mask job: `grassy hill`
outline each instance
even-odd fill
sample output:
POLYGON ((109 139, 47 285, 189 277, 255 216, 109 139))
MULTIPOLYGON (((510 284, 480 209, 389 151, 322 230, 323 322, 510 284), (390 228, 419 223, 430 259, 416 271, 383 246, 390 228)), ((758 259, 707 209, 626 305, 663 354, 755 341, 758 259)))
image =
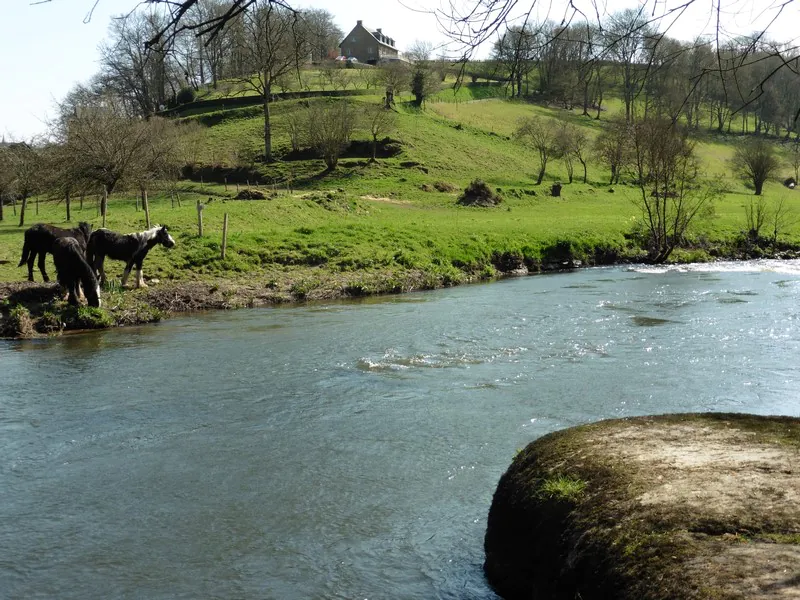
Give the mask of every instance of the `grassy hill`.
MULTIPOLYGON (((234 200, 235 185, 187 180, 179 184, 180 208, 165 191, 151 190, 151 220, 169 225, 179 245, 172 250, 155 249, 145 264, 145 277, 174 282, 259 282, 287 298, 309 298, 346 293, 361 294, 451 284, 494 276, 501 270, 524 264, 533 269, 569 258, 588 263, 635 259, 641 252, 627 237, 640 216, 634 201, 640 192, 633 185, 608 186, 609 172, 595 162, 589 165, 589 182, 564 185, 561 198, 550 198, 549 189, 554 180, 567 181, 563 164, 552 161, 543 184, 535 187, 536 155, 510 138, 519 119, 533 114, 575 122, 594 137, 605 123, 568 111, 498 98, 472 99, 487 88, 464 88, 456 94, 444 90, 421 110, 399 102, 396 129, 390 136, 401 149, 400 154, 369 164, 367 143, 342 159, 338 170, 326 174, 322 160, 308 157, 267 165, 251 162, 261 144, 263 124, 257 107, 199 114, 183 119, 203 125, 197 146, 198 162, 223 168, 239 166, 253 169, 274 184, 260 187, 270 197, 266 200, 234 200), (496 208, 473 208, 456 205, 458 193, 476 177, 499 191, 505 200, 496 208), (230 226, 227 259, 219 258, 223 213, 229 213, 230 226), (196 200, 204 202, 204 237, 197 236, 196 200)), ((696 143, 706 183, 720 186, 725 192, 690 231, 690 250, 675 255, 675 260, 703 259, 713 255, 734 256, 736 239, 745 227, 744 209, 753 193, 731 175, 727 162, 733 151, 733 138, 705 136, 696 143)), ((23 234, 9 206, 0 227, 0 282, 24 280, 25 270, 17 267, 23 234)), ((108 228, 124 231, 144 230, 144 214, 136 211, 134 197, 119 193, 109 200, 108 228)), ((290 150, 285 124, 288 113, 301 109, 303 101, 274 103, 275 148, 279 156, 290 150)), ((59 202, 40 199, 38 216, 30 207, 28 222, 64 223, 64 208, 59 202)), ((770 203, 783 198, 792 213, 800 216, 800 195, 774 181, 768 182, 764 194, 770 203)), ((101 225, 93 197, 80 210, 74 201, 73 219, 101 225)), ((781 236, 786 243, 800 244, 800 221, 796 220, 781 236)), ((378 97, 362 96, 349 100, 355 104, 380 101, 378 97)), ((119 277, 123 264, 112 262, 109 274, 119 277)), ((368 133, 361 130, 354 138, 366 142, 368 133)))

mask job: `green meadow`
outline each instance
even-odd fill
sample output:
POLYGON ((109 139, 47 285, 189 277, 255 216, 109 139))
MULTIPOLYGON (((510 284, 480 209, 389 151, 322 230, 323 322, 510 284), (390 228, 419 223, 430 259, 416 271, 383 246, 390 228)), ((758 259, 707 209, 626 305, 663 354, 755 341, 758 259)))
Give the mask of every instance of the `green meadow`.
MULTIPOLYGON (((508 256, 533 268, 566 257, 588 263, 640 259, 641 251, 629 238, 640 216, 635 202, 640 190, 631 184, 608 186, 609 171, 595 161, 590 162, 588 181, 568 184, 562 161, 550 162, 543 185, 533 185, 538 162, 535 153, 511 139, 518 121, 531 114, 575 123, 595 137, 611 115, 605 111, 599 121, 572 111, 494 97, 502 88, 462 86, 457 92, 442 90, 421 111, 402 101, 398 103, 396 127, 387 135, 400 146, 400 154, 370 164, 366 130, 353 135, 363 149, 343 157, 337 170, 326 173, 321 159, 282 160, 271 166, 252 161, 262 143, 263 123, 257 106, 183 117, 202 126, 195 157, 200 164, 253 168, 275 184, 260 186, 268 200, 235 200, 235 185, 195 181, 178 182, 180 206, 159 185, 150 191, 151 221, 168 225, 179 245, 173 250, 154 249, 145 264, 145 277, 166 281, 207 281, 249 278, 291 283, 298 273, 313 271, 321 283, 332 278, 352 279, 367 272, 421 272, 428 275, 430 287, 496 276, 508 256), (456 203, 459 192, 477 177, 502 194, 503 202, 495 208, 462 207, 456 203), (222 221, 226 212, 230 220, 227 257, 220 258, 222 221), (204 235, 198 236, 196 201, 204 203, 204 235), (564 183, 562 198, 552 198, 548 191, 555 180, 564 183)), ((686 249, 674 255, 674 260, 706 260, 713 256, 735 256, 736 241, 745 227, 745 207, 754 196, 728 166, 737 137, 706 134, 696 140, 704 185, 712 185, 722 192, 691 229, 686 249)), ((24 280, 24 269, 18 267, 24 228, 19 228, 10 205, 0 226, 0 282, 24 280)), ((120 232, 145 229, 144 214, 136 209, 135 195, 120 192, 110 196, 107 226, 120 232)), ((281 101, 273 106, 276 153, 281 156, 290 150, 286 115, 302 108, 301 101, 281 101)), ((26 226, 39 221, 65 225, 65 209, 61 200, 40 198, 37 210, 31 201, 26 226)), ((800 195, 779 184, 789 173, 788 166, 764 188, 767 204, 782 200, 800 218, 800 195)), ((95 196, 86 197, 82 211, 73 199, 72 222, 84 220, 100 227, 95 196)), ((800 221, 794 219, 781 233, 781 242, 800 243, 800 221)), ((349 99, 356 107, 381 100, 374 95, 349 99)), ((110 273, 118 278, 124 265, 112 263, 110 273)))

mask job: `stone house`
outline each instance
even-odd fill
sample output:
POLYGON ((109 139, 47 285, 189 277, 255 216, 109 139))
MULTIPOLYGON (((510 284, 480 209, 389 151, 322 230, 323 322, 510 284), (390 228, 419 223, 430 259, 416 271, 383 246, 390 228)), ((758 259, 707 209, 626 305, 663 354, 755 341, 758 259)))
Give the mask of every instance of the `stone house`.
POLYGON ((381 60, 398 59, 398 51, 395 46, 395 41, 383 33, 381 29, 372 29, 364 26, 362 21, 358 19, 356 27, 344 38, 340 45, 341 55, 347 58, 355 58, 361 63, 375 64, 381 60))

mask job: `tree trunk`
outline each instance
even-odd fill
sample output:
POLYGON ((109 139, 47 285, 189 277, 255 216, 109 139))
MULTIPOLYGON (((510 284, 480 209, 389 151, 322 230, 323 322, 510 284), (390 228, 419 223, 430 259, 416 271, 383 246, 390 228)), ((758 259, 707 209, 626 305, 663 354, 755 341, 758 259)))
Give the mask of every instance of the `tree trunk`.
POLYGON ((754 180, 755 195, 760 196, 762 192, 763 186, 763 181, 756 180, 755 182, 754 180))
POLYGON ((539 171, 537 179, 536 184, 539 185, 542 183, 545 173, 546 169, 547 160, 543 160, 541 164, 540 171, 539 171))
POLYGON ((2 194, 0 194, 0 221, 3 221, 4 219, 3 208, 4 210, 3 204, 4 200, 2 196, 2 194))
POLYGON ((375 162, 377 161, 376 157, 377 147, 377 136, 373 135, 372 146, 372 157, 371 162, 375 162))
POLYGON ((145 212, 146 226, 147 229, 150 229, 151 225, 150 218, 148 198, 147 190, 143 186, 141 189, 141 198, 143 211, 145 212))
POLYGON ((19 227, 24 227, 25 212, 27 204, 27 196, 23 194, 20 211, 20 216, 19 227))
POLYGON ((264 122, 264 159, 265 163, 269 163, 273 162, 271 142, 270 104, 271 88, 271 84, 266 84, 264 90, 263 106, 264 122))
POLYGON ((66 217, 68 223, 71 219, 71 204, 70 191, 66 189, 65 195, 66 217))
POLYGON ((104 184, 103 188, 103 192, 101 201, 101 205, 102 227, 106 227, 106 218, 108 195, 108 188, 104 184))

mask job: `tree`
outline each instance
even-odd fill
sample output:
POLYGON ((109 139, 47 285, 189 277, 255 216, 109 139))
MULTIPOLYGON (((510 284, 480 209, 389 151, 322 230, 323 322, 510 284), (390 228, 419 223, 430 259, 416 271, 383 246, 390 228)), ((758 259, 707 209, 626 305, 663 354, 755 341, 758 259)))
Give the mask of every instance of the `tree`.
POLYGON ((617 184, 623 170, 629 161, 628 127, 625 121, 621 119, 613 119, 594 141, 594 151, 599 161, 608 167, 611 173, 609 184, 617 184))
POLYGON ((350 142, 351 137, 356 125, 356 115, 347 101, 340 100, 332 102, 316 102, 311 104, 307 110, 306 133, 306 139, 311 147, 316 150, 324 161, 329 172, 337 167, 339 158, 350 142))
POLYGON ((544 177, 549 159, 556 155, 558 151, 555 126, 552 121, 544 119, 540 117, 528 117, 521 121, 514 135, 515 138, 538 153, 539 161, 539 170, 536 182, 537 185, 541 184, 544 177))
POLYGON ((744 178, 752 183, 756 195, 761 195, 764 183, 778 168, 780 163, 776 155, 773 144, 761 137, 756 137, 739 145, 736 149, 732 160, 733 168, 744 178))
POLYGON ((101 44, 100 51, 101 55, 99 81, 106 95, 113 94, 122 100, 126 112, 131 115, 146 116, 152 115, 161 107, 166 105, 168 96, 175 96, 182 83, 172 75, 170 63, 171 59, 166 47, 160 44, 145 48, 146 41, 164 25, 155 12, 141 13, 135 12, 123 18, 112 20, 107 43, 101 44))
POLYGON ((273 162, 270 104, 272 100, 272 89, 277 79, 294 70, 299 72, 300 65, 306 58, 309 47, 304 28, 297 13, 283 8, 270 0, 258 0, 244 16, 244 26, 246 34, 241 50, 249 68, 249 74, 239 81, 262 97, 264 124, 264 162, 273 162))
POLYGON ((376 162, 377 146, 378 140, 380 136, 384 136, 394 129, 396 122, 396 113, 392 110, 381 104, 372 104, 367 110, 365 116, 366 123, 369 128, 371 137, 372 153, 371 162, 376 162))
POLYGON ((416 40, 406 52, 407 59, 412 60, 410 88, 415 97, 415 104, 420 107, 427 97, 436 92, 439 84, 429 60, 433 47, 432 43, 416 40))
POLYGON ((587 183, 587 157, 586 153, 588 141, 585 131, 581 128, 569 123, 562 123, 559 127, 556 136, 557 153, 561 156, 564 161, 567 170, 569 183, 573 182, 574 161, 578 160, 584 169, 583 182, 587 183))
POLYGON ((11 194, 13 178, 11 157, 8 148, 0 145, 0 221, 4 220, 3 207, 6 198, 11 194))
POLYGON ((794 174, 795 185, 800 185, 800 139, 796 138, 792 144, 789 153, 789 162, 794 174))
POLYGON ((14 143, 8 146, 8 155, 11 177, 11 185, 16 195, 21 201, 19 227, 23 227, 25 223, 25 217, 28 198, 39 192, 42 180, 42 164, 41 149, 35 146, 35 142, 31 141, 14 143))
POLYGON ((381 68, 379 79, 380 83, 385 86, 387 92, 391 92, 392 96, 400 94, 408 89, 411 81, 411 73, 409 67, 406 63, 400 61, 396 61, 388 64, 381 68))
POLYGON ((336 50, 344 35, 341 29, 335 25, 333 15, 325 9, 310 9, 302 12, 302 19, 306 32, 312 61, 321 62, 331 58, 331 53, 336 50))
POLYGON ((675 126, 670 119, 649 118, 641 120, 629 128, 629 141, 632 153, 630 168, 640 190, 640 195, 637 204, 641 211, 647 237, 646 243, 649 261, 653 263, 664 263, 681 242, 689 226, 703 208, 707 206, 713 197, 713 191, 702 190, 694 184, 698 175, 693 143, 689 141, 686 130, 675 126))
POLYGON ((164 122, 158 119, 145 120, 130 118, 120 106, 110 98, 101 102, 75 107, 74 114, 62 106, 61 117, 53 126, 53 135, 72 159, 71 169, 75 181, 85 186, 102 189, 101 215, 104 221, 107 211, 107 198, 123 181, 138 182, 148 168, 153 146, 159 144, 158 138, 165 135, 164 122))

